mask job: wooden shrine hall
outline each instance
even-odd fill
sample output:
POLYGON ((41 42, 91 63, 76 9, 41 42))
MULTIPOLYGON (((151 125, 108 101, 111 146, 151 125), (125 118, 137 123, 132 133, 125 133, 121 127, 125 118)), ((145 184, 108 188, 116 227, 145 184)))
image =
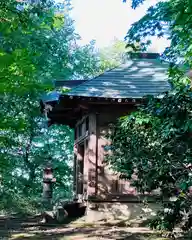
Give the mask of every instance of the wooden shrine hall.
POLYGON ((140 202, 142 197, 134 189, 129 181, 120 180, 117 175, 113 174, 109 166, 107 166, 104 160, 105 156, 105 146, 109 144, 105 136, 109 130, 109 125, 117 120, 118 117, 126 115, 135 110, 145 96, 150 95, 159 96, 164 92, 170 89, 167 75, 168 63, 161 61, 159 54, 153 53, 140 53, 133 56, 123 64, 96 77, 90 80, 55 81, 56 90, 45 97, 41 102, 43 109, 49 120, 49 124, 62 124, 67 125, 74 129, 75 136, 74 145, 74 188, 75 196, 78 201, 84 201, 91 205, 91 203, 98 203, 93 205, 98 209, 112 207, 118 203, 126 203, 129 209, 134 207, 136 203, 140 202), (70 90, 64 93, 59 93, 59 87, 65 87, 70 90))

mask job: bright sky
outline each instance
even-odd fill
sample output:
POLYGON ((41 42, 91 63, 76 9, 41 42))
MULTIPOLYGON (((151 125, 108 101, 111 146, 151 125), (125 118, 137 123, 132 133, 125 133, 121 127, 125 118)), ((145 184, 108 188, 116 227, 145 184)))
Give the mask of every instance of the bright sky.
MULTIPOLYGON (((160 0, 146 0, 144 4, 139 7, 134 11, 131 7, 131 0, 127 0, 127 3, 125 3, 121 0, 72 0, 72 4, 73 8, 71 15, 75 22, 75 26, 77 33, 79 33, 82 38, 82 43, 86 44, 92 40, 96 40, 96 45, 99 47, 103 47, 108 45, 112 42, 114 38, 119 38, 117 39, 123 40, 126 34, 132 23, 139 20, 145 13, 148 8, 156 3, 160 0)), ((152 47, 156 48, 158 52, 162 52, 169 43, 166 39, 157 39, 153 39, 153 43, 152 47)))

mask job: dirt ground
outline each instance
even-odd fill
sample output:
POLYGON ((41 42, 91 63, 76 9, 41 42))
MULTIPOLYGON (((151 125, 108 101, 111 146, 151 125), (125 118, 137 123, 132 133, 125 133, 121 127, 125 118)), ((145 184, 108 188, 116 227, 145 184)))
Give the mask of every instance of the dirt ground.
MULTIPOLYGON (((0 216, 0 240, 6 239, 13 240, 22 240, 20 239, 29 240, 37 240, 41 239, 50 240, 109 240, 168 240, 168 238, 162 238, 159 234, 155 233, 147 228, 143 227, 118 227, 114 225, 110 224, 99 223, 95 224, 89 224, 79 220, 72 221, 61 225, 57 225, 39 224, 39 217, 27 217, 27 218, 15 216, 10 217, 6 217, 0 216)), ((186 238, 180 238, 181 240, 186 238)))

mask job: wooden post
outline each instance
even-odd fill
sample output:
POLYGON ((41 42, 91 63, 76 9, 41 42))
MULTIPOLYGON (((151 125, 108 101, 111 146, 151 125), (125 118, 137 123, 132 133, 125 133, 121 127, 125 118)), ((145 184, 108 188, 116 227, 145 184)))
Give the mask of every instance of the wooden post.
POLYGON ((75 201, 77 198, 77 170, 78 172, 77 165, 77 145, 75 145, 74 148, 74 162, 73 171, 74 169, 73 176, 73 185, 74 199, 75 201))
POLYGON ((97 145, 96 122, 96 116, 95 114, 91 114, 90 117, 90 122, 89 126, 90 130, 89 144, 88 149, 89 147, 88 164, 88 190, 87 188, 88 197, 90 196, 95 197, 96 191, 97 185, 96 187, 97 182, 96 177, 97 179, 97 153, 96 155, 97 148, 96 150, 97 145))

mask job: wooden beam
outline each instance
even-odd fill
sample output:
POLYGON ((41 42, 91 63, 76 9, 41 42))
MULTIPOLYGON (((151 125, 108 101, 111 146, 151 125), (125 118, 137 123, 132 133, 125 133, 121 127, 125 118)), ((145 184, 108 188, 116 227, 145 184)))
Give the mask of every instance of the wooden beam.
POLYGON ((94 196, 96 192, 95 193, 96 187, 96 163, 97 165, 96 156, 96 140, 97 142, 96 135, 96 115, 94 114, 90 114, 89 117, 89 130, 90 134, 88 148, 89 148, 88 151, 88 182, 87 195, 90 196, 94 196))

